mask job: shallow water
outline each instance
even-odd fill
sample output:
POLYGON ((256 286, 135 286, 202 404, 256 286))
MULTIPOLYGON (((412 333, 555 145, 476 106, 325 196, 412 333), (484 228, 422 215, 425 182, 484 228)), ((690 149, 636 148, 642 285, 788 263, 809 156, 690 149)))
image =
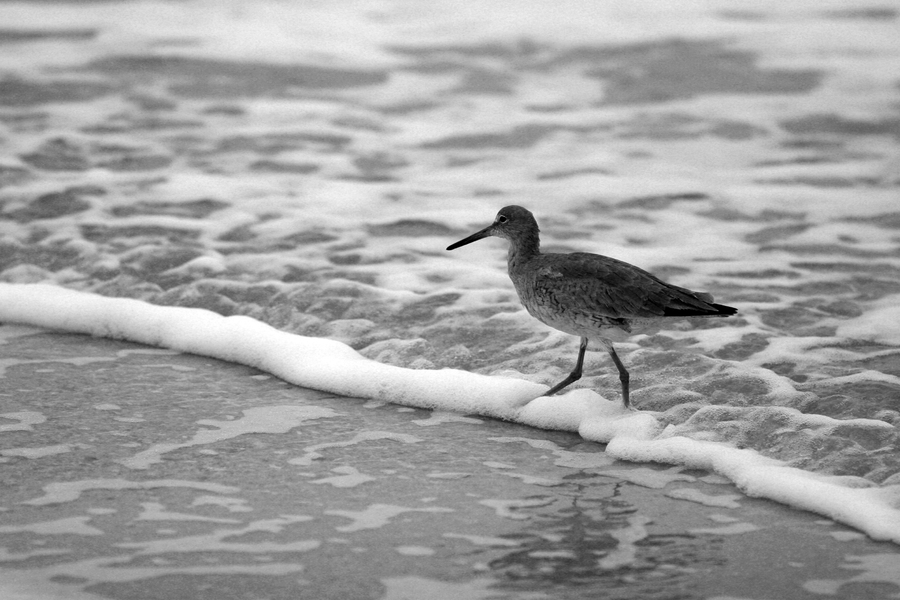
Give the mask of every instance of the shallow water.
MULTIPOLYGON (((513 3, 346 3, 322 5, 193 2, 3 3, 0 9, 0 280, 15 283, 46 281, 96 293, 251 316, 288 332, 339 339, 379 362, 420 369, 442 367, 513 375, 549 385, 569 373, 578 343, 528 317, 506 278, 503 243, 492 239, 447 254, 445 246, 490 222, 499 207, 516 202, 536 212, 546 250, 598 252, 635 263, 676 284, 707 291, 741 311, 736 318, 670 326, 620 345, 620 354, 632 373, 633 401, 676 433, 752 449, 810 471, 852 477, 853 486, 900 485, 900 250, 898 86, 900 79, 899 4, 843 2, 742 3, 636 3, 610 9, 580 2, 536 4, 526 13, 513 3), (849 421, 840 425, 816 420, 815 414, 849 421)), ((583 385, 615 400, 619 383, 603 353, 589 353, 583 385)))
MULTIPOLYGON (((511 369, 548 384, 570 370, 576 342, 535 322, 521 308, 503 270, 504 251, 496 240, 446 254, 445 245, 491 220, 500 205, 520 202, 538 214, 546 250, 592 250, 634 262, 678 284, 709 291, 741 310, 740 317, 684 327, 682 322, 623 346, 640 408, 662 411, 667 422, 751 447, 808 468, 884 482, 897 473, 896 430, 814 432, 786 427, 784 407, 842 418, 873 418, 897 425, 900 265, 898 259, 896 69, 896 10, 810 5, 733 10, 693 7, 694 27, 669 23, 663 11, 596 16, 597 31, 586 32, 578 4, 548 15, 541 10, 503 27, 438 3, 332 12, 270 4, 224 8, 200 2, 176 6, 130 3, 94 7, 23 5, 6 6, 3 173, 0 269, 5 282, 53 281, 75 288, 255 317, 289 332, 340 339, 378 361, 416 368, 450 367, 488 372, 511 369), (355 47, 321 39, 337 19, 354 33, 355 47), (809 34, 790 43, 777 37, 800 22, 809 34), (648 29, 642 37, 628 27, 638 22, 648 29), (726 411, 698 410, 710 404, 731 407, 726 411)), ((581 384, 613 398, 619 385, 602 354, 589 356, 589 376, 581 384)))
POLYGON ((842 525, 765 500, 748 498, 725 479, 700 470, 619 462, 577 435, 453 413, 428 411, 331 395, 293 386, 252 368, 122 342, 6 327, 5 343, 0 348, 5 387, 4 399, 29 410, 0 413, 4 449, 0 450, 5 485, 0 492, 1 587, 5 598, 425 598, 589 598, 601 593, 610 598, 819 598, 834 591, 845 597, 875 597, 895 583, 899 556, 893 543, 872 541, 842 525))

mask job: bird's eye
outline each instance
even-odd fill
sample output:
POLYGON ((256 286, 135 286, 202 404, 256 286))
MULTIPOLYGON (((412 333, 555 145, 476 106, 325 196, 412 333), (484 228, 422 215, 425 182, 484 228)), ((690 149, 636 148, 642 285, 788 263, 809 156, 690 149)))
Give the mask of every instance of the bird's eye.
POLYGON ((500 215, 497 217, 497 221, 500 223, 507 223, 509 219, 508 218, 508 217, 504 215, 500 215))

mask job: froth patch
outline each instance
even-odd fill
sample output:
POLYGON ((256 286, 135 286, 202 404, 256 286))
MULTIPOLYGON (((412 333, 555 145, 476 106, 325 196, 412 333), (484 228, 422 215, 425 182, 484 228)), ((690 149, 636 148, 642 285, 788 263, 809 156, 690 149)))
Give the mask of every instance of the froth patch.
POLYGON ((869 340, 889 345, 900 346, 900 306, 894 305, 876 309, 867 312, 863 315, 843 322, 837 327, 836 334, 845 338, 869 340))
POLYGON ((330 409, 316 406, 298 406, 287 405, 270 407, 257 407, 244 410, 244 417, 231 421, 201 420, 198 424, 211 426, 213 428, 200 430, 187 442, 156 444, 133 456, 120 462, 126 466, 135 469, 146 469, 151 465, 161 461, 163 454, 188 447, 210 444, 242 435, 258 433, 285 433, 298 426, 307 420, 333 417, 336 413, 330 409))

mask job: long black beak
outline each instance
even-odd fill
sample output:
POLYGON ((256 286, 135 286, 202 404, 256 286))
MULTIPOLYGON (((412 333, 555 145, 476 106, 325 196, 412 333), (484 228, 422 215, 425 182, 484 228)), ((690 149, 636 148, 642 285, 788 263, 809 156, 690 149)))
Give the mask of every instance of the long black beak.
POLYGON ((493 234, 493 224, 459 241, 452 244, 445 249, 449 251, 490 236, 493 234))

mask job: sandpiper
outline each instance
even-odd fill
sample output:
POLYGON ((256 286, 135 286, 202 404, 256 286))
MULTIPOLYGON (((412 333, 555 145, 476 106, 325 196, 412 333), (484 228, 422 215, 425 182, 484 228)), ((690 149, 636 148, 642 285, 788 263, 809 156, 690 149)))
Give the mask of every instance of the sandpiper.
POLYGON ((618 370, 624 405, 629 407, 629 373, 615 351, 612 340, 652 326, 660 320, 670 318, 728 316, 738 312, 735 308, 715 303, 711 294, 693 291, 664 282, 648 272, 628 263, 602 255, 579 252, 565 254, 540 252, 539 227, 532 213, 523 207, 512 205, 501 209, 491 225, 447 247, 452 250, 489 236, 497 236, 509 241, 508 272, 521 302, 531 315, 550 327, 580 337, 580 346, 575 368, 567 377, 552 387, 545 395, 551 396, 581 378, 585 353, 591 341, 607 350, 618 370))

